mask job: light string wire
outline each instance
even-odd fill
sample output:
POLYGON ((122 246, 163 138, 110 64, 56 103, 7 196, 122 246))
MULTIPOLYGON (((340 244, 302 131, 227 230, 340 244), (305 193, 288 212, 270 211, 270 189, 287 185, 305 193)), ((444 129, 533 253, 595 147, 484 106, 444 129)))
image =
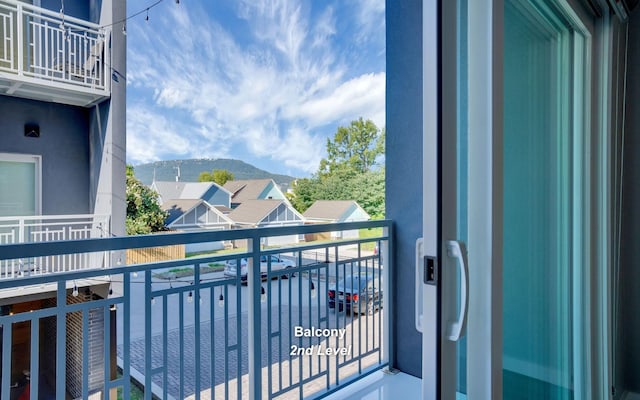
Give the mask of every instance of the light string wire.
MULTIPOLYGON (((109 24, 101 25, 98 29, 103 29, 117 25, 122 23, 123 24, 127 22, 127 21, 140 15, 144 13, 148 14, 149 10, 157 6, 165 0, 157 0, 156 2, 122 19, 116 21, 109 24)), ((179 4, 179 2, 175 3, 179 4)))
MULTIPOLYGON (((146 14, 145 21, 149 22, 149 11, 153 8, 161 4, 164 0, 157 0, 152 4, 122 19, 113 22, 109 24, 100 25, 98 28, 100 36, 104 38, 106 28, 109 28, 122 23, 122 31, 125 36, 126 34, 126 22, 144 13, 146 14)), ((69 27, 65 24, 65 9, 64 0, 61 0, 60 16, 61 20, 60 29, 64 31, 65 39, 69 39, 70 33, 82 32, 82 30, 69 27)), ((103 60, 103 62, 112 72, 112 79, 116 82, 118 82, 118 76, 124 78, 126 82, 126 76, 117 70, 111 65, 103 60)), ((175 4, 180 4, 180 0, 175 0, 175 4)))
MULTIPOLYGON (((157 0, 152 4, 132 14, 111 23, 98 26, 98 30, 103 30, 123 23, 123 29, 126 25, 127 21, 136 17, 146 12, 147 19, 145 20, 149 20, 149 11, 153 8, 161 4, 165 0, 157 0)), ((60 11, 61 19, 61 27, 66 27, 65 23, 64 0, 61 0, 61 7, 60 11)), ((80 29, 73 29, 69 28, 68 31, 71 32, 80 32, 80 29)), ((175 4, 180 4, 178 0, 175 4)), ((126 29, 125 32, 126 35, 126 29)))

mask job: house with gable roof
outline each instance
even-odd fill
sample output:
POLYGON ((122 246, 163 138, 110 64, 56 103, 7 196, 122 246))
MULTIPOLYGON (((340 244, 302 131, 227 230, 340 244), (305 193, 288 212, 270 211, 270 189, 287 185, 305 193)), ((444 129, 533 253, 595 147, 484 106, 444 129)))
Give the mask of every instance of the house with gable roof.
POLYGON ((225 183, 224 188, 231 193, 231 208, 235 208, 247 200, 269 200, 267 199, 283 200, 288 203, 285 195, 280 189, 273 179, 257 179, 253 180, 239 180, 229 181, 225 183))
MULTIPOLYGON (((184 231, 211 230, 221 230, 230 229, 233 223, 225 214, 230 210, 231 193, 214 182, 206 182, 154 181, 150 187, 158 193, 161 208, 170 214, 164 223, 171 229, 184 231)), ((226 245, 222 241, 203 244, 190 244, 184 249, 188 252, 196 252, 222 249, 226 245)))
MULTIPOLYGON (((369 215, 355 200, 317 200, 302 214, 308 223, 339 223, 346 222, 365 221, 370 219, 369 215)), ((359 233, 357 229, 350 231, 337 231, 331 233, 331 238, 336 239, 359 238, 359 233)))
POLYGON ((165 202, 175 200, 189 200, 200 199, 205 201, 211 205, 219 206, 231 207, 231 197, 232 193, 228 190, 214 182, 196 182, 164 181, 155 181, 151 184, 151 188, 157 192, 159 196, 159 201, 162 205, 165 202))
MULTIPOLYGON (((228 214, 228 218, 232 220, 235 228, 247 228, 278 227, 304 224, 304 217, 293 208, 287 201, 278 199, 266 199, 264 200, 254 199, 245 201, 228 214)), ((297 235, 282 236, 265 238, 264 246, 286 244, 297 243, 302 239, 297 235)))
MULTIPOLYGON (((225 214, 224 210, 229 209, 224 206, 215 206, 202 199, 169 199, 161 204, 161 208, 169 213, 165 223, 168 229, 184 231, 219 230, 224 230, 231 229, 233 223, 225 214)), ((189 253, 224 249, 226 242, 211 242, 209 243, 198 243, 186 245, 185 251, 189 253)))
POLYGON ((165 222, 168 228, 179 230, 193 230, 208 229, 219 230, 230 229, 232 222, 223 212, 226 207, 220 206, 213 206, 206 201, 201 199, 173 199, 165 202, 161 205, 162 209, 170 213, 165 222))

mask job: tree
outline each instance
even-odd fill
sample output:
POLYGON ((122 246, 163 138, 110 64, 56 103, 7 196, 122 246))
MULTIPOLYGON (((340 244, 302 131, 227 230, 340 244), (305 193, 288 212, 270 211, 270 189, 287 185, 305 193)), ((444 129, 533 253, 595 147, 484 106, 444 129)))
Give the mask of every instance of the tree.
POLYGON ((288 197, 292 204, 299 212, 303 212, 317 200, 356 200, 368 214, 374 218, 384 217, 385 204, 385 177, 384 166, 377 167, 384 154, 385 131, 379 129, 369 120, 365 121, 361 118, 351 122, 350 127, 339 127, 332 141, 327 139, 327 158, 322 160, 317 173, 310 178, 298 179, 293 186, 293 195, 288 197))
POLYGON ((348 173, 351 171, 358 173, 364 173, 371 170, 376 163, 378 157, 384 154, 384 149, 385 131, 381 130, 370 120, 364 121, 361 117, 357 120, 352 121, 348 127, 339 127, 332 140, 327 138, 327 158, 320 161, 319 174, 348 173))
POLYGON ((229 171, 225 169, 214 169, 211 173, 204 171, 199 174, 198 181, 201 182, 214 182, 221 186, 222 186, 228 181, 234 180, 234 175, 229 171))
POLYGON ((166 230, 165 223, 168 213, 160 208, 158 201, 158 194, 135 178, 132 165, 127 165, 126 170, 126 198, 127 204, 126 227, 126 231, 128 235, 144 234, 166 230))
POLYGON ((292 185, 293 194, 286 193, 286 196, 296 210, 302 213, 308 209, 320 196, 318 181, 316 178, 303 178, 295 180, 292 185))
POLYGON ((298 179, 293 185, 293 195, 288 197, 294 207, 301 213, 307 209, 317 200, 356 200, 373 219, 384 217, 385 205, 385 173, 384 168, 360 174, 355 174, 348 178, 340 174, 331 174, 320 177, 316 176, 310 178, 298 179))

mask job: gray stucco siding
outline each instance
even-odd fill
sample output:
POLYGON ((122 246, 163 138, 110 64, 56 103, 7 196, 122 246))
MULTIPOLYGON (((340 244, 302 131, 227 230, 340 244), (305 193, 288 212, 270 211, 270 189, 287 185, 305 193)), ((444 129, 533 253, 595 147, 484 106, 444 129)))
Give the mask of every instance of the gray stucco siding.
MULTIPOLYGON (((64 7, 65 15, 71 16, 77 18, 84 20, 90 20, 91 3, 98 3, 98 0, 66 0, 64 3, 64 7)), ((54 11, 59 12, 61 8, 61 4, 60 0, 41 0, 41 7, 45 9, 54 11)))
MULTIPOLYGON (((399 1, 386 0, 386 54, 387 64, 386 89, 386 217, 394 221, 395 242, 394 263, 396 270, 390 284, 394 287, 393 306, 400 313, 414 303, 414 255, 416 239, 422 235, 422 169, 417 167, 422 166, 422 30, 422 3, 418 0, 399 1)), ((391 360, 392 366, 415 376, 421 376, 421 337, 415 328, 413 318, 402 318, 396 317, 392 326, 393 331, 395 359, 391 360)))
POLYGON ((41 194, 42 200, 42 215, 60 214, 85 214, 90 212, 89 187, 89 114, 87 109, 4 96, 0 96, 0 136, 0 153, 11 153, 35 155, 41 156, 42 182, 41 194), (36 123, 40 128, 40 138, 24 137, 24 127, 25 123, 36 123))

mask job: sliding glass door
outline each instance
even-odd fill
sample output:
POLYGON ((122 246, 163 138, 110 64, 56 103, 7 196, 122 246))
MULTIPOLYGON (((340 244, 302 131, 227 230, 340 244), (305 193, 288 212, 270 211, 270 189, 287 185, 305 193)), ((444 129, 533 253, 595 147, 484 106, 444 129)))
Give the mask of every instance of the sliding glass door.
POLYGON ((574 28, 563 11, 542 1, 537 2, 506 0, 504 11, 504 161, 503 290, 503 378, 505 399, 582 399, 582 354, 586 313, 582 303, 589 266, 584 244, 588 242, 588 217, 585 212, 589 197, 585 187, 590 175, 583 158, 588 154, 586 120, 583 112, 588 96, 584 89, 585 58, 584 53, 585 36, 574 28))
POLYGON ((606 114, 608 61, 600 62, 596 56, 606 41, 608 16, 599 16, 579 1, 527 0, 443 1, 425 0, 423 4, 424 54, 423 242, 418 243, 416 288, 424 300, 416 318, 423 335, 423 398, 514 399, 585 400, 607 398, 607 341, 596 336, 606 318, 601 309, 607 293, 605 284, 596 278, 607 268, 606 245, 607 189, 607 165, 599 162, 607 149, 598 149, 607 133, 606 114), (452 335, 452 327, 461 328, 452 335))

